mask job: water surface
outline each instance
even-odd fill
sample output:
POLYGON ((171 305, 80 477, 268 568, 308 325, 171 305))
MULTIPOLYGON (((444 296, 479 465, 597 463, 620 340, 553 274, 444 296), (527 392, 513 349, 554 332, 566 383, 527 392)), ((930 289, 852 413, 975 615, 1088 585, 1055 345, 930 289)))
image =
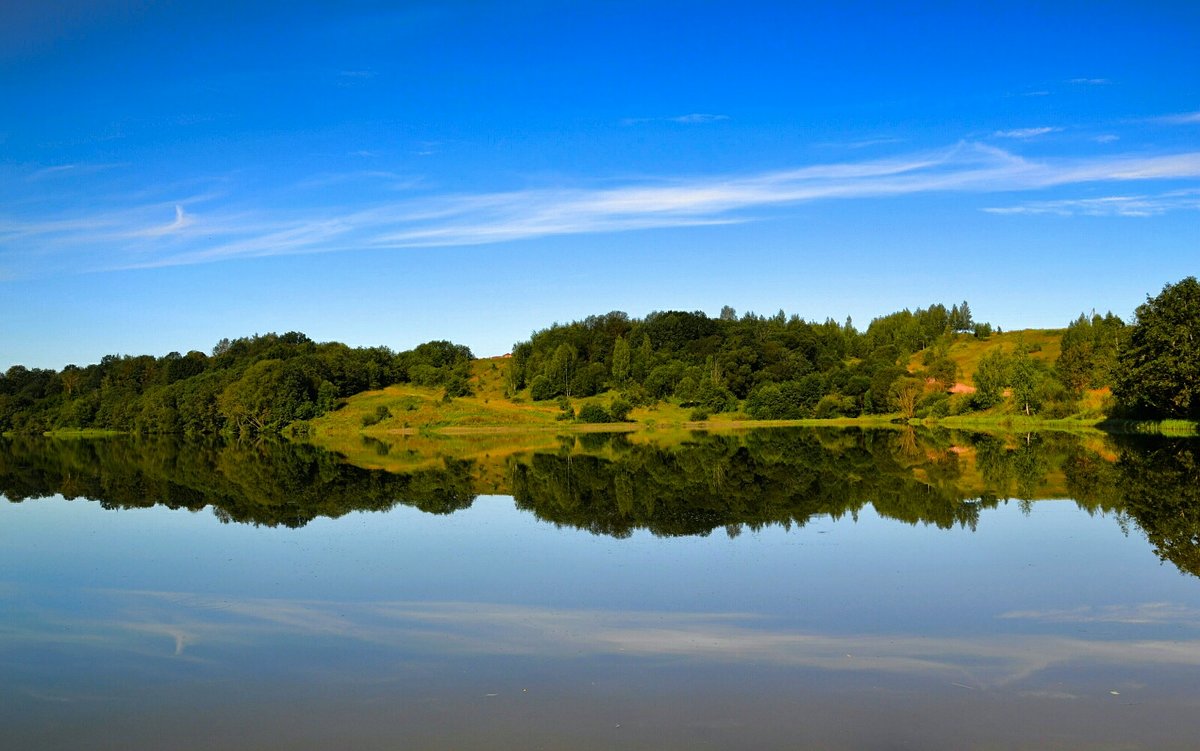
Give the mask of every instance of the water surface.
POLYGON ((1184 441, 1116 444, 1096 439, 769 431, 655 444, 618 437, 571 438, 538 450, 466 452, 398 444, 367 447, 389 471, 364 468, 312 448, 261 444, 198 445, 126 440, 76 442, 9 441, 1 451, 0 574, 0 723, 12 748, 475 748, 1191 749, 1200 733, 1200 603, 1196 446, 1184 441))

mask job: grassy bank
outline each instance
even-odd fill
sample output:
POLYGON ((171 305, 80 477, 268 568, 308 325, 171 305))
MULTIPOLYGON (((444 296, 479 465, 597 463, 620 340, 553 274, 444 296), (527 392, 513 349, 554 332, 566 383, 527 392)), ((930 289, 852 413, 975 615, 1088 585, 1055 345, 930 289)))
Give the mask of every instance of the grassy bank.
POLYGON ((124 431, 99 429, 73 429, 63 428, 45 432, 41 435, 48 437, 59 439, 88 439, 110 437, 128 434, 124 431))
MULTIPOLYGON (((761 427, 897 427, 904 424, 1001 433, 1048 431, 1079 433, 1119 432, 1185 436, 1197 434, 1195 423, 1181 421, 1143 422, 1106 420, 1102 407, 1108 399, 1107 388, 1085 393, 1078 414, 1058 419, 1007 411, 1003 405, 983 412, 905 420, 899 413, 823 419, 755 421, 743 412, 717 413, 696 421, 694 409, 668 401, 632 409, 627 422, 602 424, 581 423, 568 419, 556 401, 533 402, 526 393, 511 399, 505 391, 506 359, 496 358, 475 361, 472 366, 472 396, 445 400, 440 389, 401 385, 355 395, 344 402, 337 410, 303 425, 310 441, 343 449, 364 437, 384 440, 397 436, 456 436, 561 434, 599 431, 660 432, 699 430, 740 430, 761 427)), ((1035 346, 1039 355, 1051 358, 1057 354, 1060 331, 1024 332, 996 336, 986 342, 964 339, 955 344, 962 369, 969 375, 981 352, 991 347, 1035 346)), ((595 403, 607 408, 617 397, 613 391, 588 398, 568 400, 573 413, 586 403, 595 403)))
POLYGON ((1098 424, 1099 428, 1111 433, 1157 435, 1172 437, 1194 437, 1200 435, 1200 423, 1192 421, 1174 419, 1170 420, 1154 421, 1114 419, 1106 419, 1098 424))

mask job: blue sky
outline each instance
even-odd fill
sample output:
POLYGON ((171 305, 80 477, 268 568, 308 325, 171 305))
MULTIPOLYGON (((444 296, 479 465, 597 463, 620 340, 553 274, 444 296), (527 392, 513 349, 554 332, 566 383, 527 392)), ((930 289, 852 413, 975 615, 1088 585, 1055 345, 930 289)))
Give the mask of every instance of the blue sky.
POLYGON ((608 2, 321 3, 91 2, 0 4, 0 368, 94 363, 103 355, 209 350, 219 338, 299 329, 316 339, 401 348, 444 337, 494 356, 545 325, 618 309, 636 316, 663 309, 799 314, 806 319, 868 320, 899 309, 969 300, 976 317, 1007 329, 1058 326, 1092 308, 1128 317, 1145 296, 1200 269, 1200 5, 1193 3, 1017 3, 980 11, 971 4, 608 2))

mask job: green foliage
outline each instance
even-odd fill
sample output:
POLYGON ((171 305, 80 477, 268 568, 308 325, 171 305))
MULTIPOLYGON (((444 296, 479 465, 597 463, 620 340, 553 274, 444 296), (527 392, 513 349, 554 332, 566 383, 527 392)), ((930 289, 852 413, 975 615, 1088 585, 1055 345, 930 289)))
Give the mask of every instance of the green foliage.
POLYGON ((571 404, 569 398, 564 395, 557 398, 557 403, 561 412, 556 417, 557 420, 562 421, 575 419, 575 411, 571 404))
POLYGON ((506 384, 509 395, 513 395, 527 386, 533 375, 529 373, 530 367, 530 361, 533 355, 533 345, 527 341, 514 345, 506 377, 506 384))
POLYGON ((108 355, 89 367, 66 366, 61 373, 13 368, 0 377, 0 431, 39 432, 54 429, 104 429, 159 434, 274 433, 292 421, 309 419, 334 409, 339 399, 366 390, 417 379, 428 385, 447 385, 448 392, 467 393, 471 354, 468 348, 443 341, 431 342, 399 355, 384 347, 353 349, 337 342, 318 344, 297 331, 220 340, 209 357, 195 350, 184 355, 174 352, 161 358, 108 355))
MULTIPOLYGON (((728 308, 715 320, 698 311, 657 311, 640 320, 615 312, 541 330, 514 347, 509 380, 509 389, 529 388, 535 401, 562 395, 585 397, 615 386, 633 406, 674 398, 683 406, 703 406, 711 412, 730 411, 771 383, 781 387, 787 398, 777 400, 778 391, 766 390, 758 396, 760 414, 812 416, 823 396, 832 396, 824 410, 856 415, 864 411, 887 412, 891 382, 908 373, 900 363, 907 353, 933 342, 944 341, 954 325, 969 320, 969 309, 964 303, 949 311, 941 304, 876 319, 863 335, 849 321, 813 323, 780 312, 770 317, 747 314, 739 317, 728 308)), ((951 382, 954 376, 945 372, 949 363, 939 363, 941 376, 951 382)))
POLYGON ((644 382, 644 386, 651 397, 655 399, 662 399, 672 395, 683 378, 685 368, 682 362, 674 360, 666 364, 661 365, 653 369, 647 376, 644 382))
POLYGON ((1031 414, 1040 406, 1039 389, 1043 377, 1034 360, 1023 352, 1010 359, 1008 372, 1012 393, 1012 398, 1017 409, 1027 415, 1031 414))
POLYGON ((926 394, 921 398, 915 409, 915 416, 923 418, 928 417, 945 417, 950 414, 951 406, 951 396, 945 392, 934 391, 926 394))
POLYGON ((871 385, 868 393, 869 399, 865 401, 866 411, 878 414, 883 414, 893 410, 896 406, 891 402, 892 386, 898 379, 910 377, 908 371, 904 368, 891 364, 881 364, 875 371, 871 379, 871 385))
POLYGON ((392 417, 390 410, 386 405, 381 405, 375 409, 374 413, 362 416, 361 422, 364 427, 372 426, 392 417))
POLYGON ((957 381, 959 373, 958 365, 947 357, 942 356, 934 359, 928 366, 927 372, 928 376, 935 381, 937 385, 945 391, 949 391, 954 386, 957 381))
POLYGON ((632 405, 623 399, 617 398, 612 401, 609 406, 609 412, 614 422, 623 422, 627 420, 628 416, 632 409, 632 405))
POLYGON ((620 398, 625 400, 634 407, 650 406, 656 402, 643 385, 638 383, 631 383, 620 391, 620 398))
POLYGON ((1066 418, 1079 413, 1079 405, 1072 395, 1059 381, 1051 377, 1041 379, 1036 395, 1036 399, 1040 406, 1039 414, 1045 418, 1054 419, 1066 418))
POLYGON ((543 401, 555 398, 559 392, 555 389, 555 385, 549 378, 544 375, 538 375, 532 381, 530 385, 530 396, 535 401, 543 401))
POLYGON ((825 394, 818 402, 814 410, 813 417, 820 419, 826 419, 857 416, 860 412, 860 408, 857 402, 853 397, 834 394, 825 394))
POLYGON ((746 403, 746 413, 756 419, 774 420, 791 419, 803 419, 813 417, 817 405, 825 395, 822 382, 818 374, 812 374, 799 381, 764 384, 752 393, 746 403))
MULTIPOLYGON (((869 351, 887 345, 894 346, 899 353, 913 353, 927 347, 948 332, 956 330, 955 325, 962 325, 962 312, 958 305, 950 312, 942 304, 936 304, 924 309, 919 308, 914 312, 906 309, 902 311, 874 319, 863 336, 864 343, 869 351)), ((967 319, 971 315, 967 309, 967 319)))
POLYGON ((543 375, 553 383, 557 393, 571 396, 571 381, 577 364, 578 356, 574 347, 566 342, 558 346, 545 368, 543 375))
POLYGON ((610 414, 600 403, 590 402, 583 405, 579 410, 577 419, 581 422, 586 423, 607 423, 614 422, 613 418, 610 414))
POLYGON ((963 414, 971 411, 975 406, 974 394, 964 393, 950 395, 948 402, 948 416, 955 416, 963 414))
POLYGON ((631 350, 627 340, 619 334, 614 344, 612 360, 612 375, 614 380, 618 385, 622 385, 630 378, 631 372, 632 359, 631 350))
POLYGON ((985 409, 995 406, 1003 400, 1003 392, 1009 381, 1010 358, 999 349, 993 349, 982 358, 973 377, 974 385, 976 390, 973 396, 973 405, 979 409, 985 409))
POLYGON ((949 315, 948 325, 951 331, 956 332, 962 332, 971 331, 975 326, 969 304, 964 300, 961 304, 953 306, 949 315))
POLYGON ((889 388, 889 404, 890 408, 901 413, 905 418, 912 418, 915 414, 917 405, 924 393, 925 387, 924 381, 918 378, 906 376, 893 381, 889 388))
POLYGON ((1135 417, 1156 419, 1169 418, 1200 420, 1200 284, 1195 277, 1188 277, 1173 285, 1166 285, 1161 293, 1138 308, 1127 348, 1121 352, 1113 390, 1125 411, 1135 417))
POLYGON ((1090 318, 1083 315, 1069 324, 1061 339, 1061 352, 1055 366, 1058 377, 1067 388, 1078 395, 1086 389, 1112 385, 1121 351, 1126 348, 1130 331, 1121 319, 1109 313, 1103 317, 1094 314, 1090 318))
POLYGON ((593 396, 603 390, 607 376, 607 371, 602 363, 589 363, 576 369, 570 380, 568 393, 572 396, 579 397, 593 396))

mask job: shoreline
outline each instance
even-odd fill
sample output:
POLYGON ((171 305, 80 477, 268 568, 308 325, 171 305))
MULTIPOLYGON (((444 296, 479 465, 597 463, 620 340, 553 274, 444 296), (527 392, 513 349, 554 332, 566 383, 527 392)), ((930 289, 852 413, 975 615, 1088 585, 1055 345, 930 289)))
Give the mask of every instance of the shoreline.
MULTIPOLYGON (((845 418, 781 420, 723 419, 664 421, 644 418, 636 421, 605 423, 573 423, 565 421, 553 424, 429 425, 370 430, 318 432, 307 435, 294 432, 290 426, 276 434, 298 440, 364 438, 393 436, 442 435, 482 435, 636 433, 675 430, 732 431, 787 427, 824 428, 869 428, 898 430, 907 427, 920 428, 1015 432, 1078 432, 1117 435, 1157 435, 1167 437, 1200 437, 1200 423, 1182 420, 1138 420, 1107 418, 1076 419, 1070 418, 1047 419, 1021 415, 1000 415, 987 417, 953 416, 933 419, 880 416, 845 418)), ((136 434, 132 432, 100 429, 61 429, 27 434, 9 432, 0 434, 4 438, 31 435, 60 439, 94 439, 136 434)))

